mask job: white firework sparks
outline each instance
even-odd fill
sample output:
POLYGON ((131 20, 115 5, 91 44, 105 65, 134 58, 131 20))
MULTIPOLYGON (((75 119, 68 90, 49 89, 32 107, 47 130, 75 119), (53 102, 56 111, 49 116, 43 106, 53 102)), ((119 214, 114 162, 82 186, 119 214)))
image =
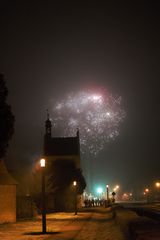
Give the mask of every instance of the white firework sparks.
POLYGON ((80 129, 80 140, 82 152, 88 151, 95 155, 103 149, 105 143, 112 139, 115 139, 119 134, 119 130, 120 124, 124 119, 126 114, 121 105, 121 97, 114 98, 111 94, 109 95, 105 92, 102 94, 96 94, 90 91, 82 91, 77 93, 72 93, 67 96, 62 100, 58 102, 54 105, 53 112, 54 119, 53 120, 53 124, 55 129, 59 130, 60 136, 64 136, 68 137, 71 136, 75 136, 76 128, 80 129))

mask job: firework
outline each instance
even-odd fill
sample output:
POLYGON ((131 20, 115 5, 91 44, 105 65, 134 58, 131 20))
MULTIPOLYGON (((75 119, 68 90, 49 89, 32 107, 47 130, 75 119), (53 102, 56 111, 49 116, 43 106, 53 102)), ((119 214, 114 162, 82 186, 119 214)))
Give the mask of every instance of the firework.
POLYGON ((80 130, 80 139, 82 153, 88 151, 95 155, 103 149, 105 143, 112 139, 113 141, 119 134, 120 123, 124 120, 126 114, 121 105, 121 97, 114 97, 106 92, 100 93, 94 93, 90 91, 81 91, 76 93, 71 93, 65 97, 61 100, 55 103, 53 109, 53 123, 54 129, 58 131, 60 136, 64 136, 68 137, 70 136, 74 136, 77 128, 80 130))

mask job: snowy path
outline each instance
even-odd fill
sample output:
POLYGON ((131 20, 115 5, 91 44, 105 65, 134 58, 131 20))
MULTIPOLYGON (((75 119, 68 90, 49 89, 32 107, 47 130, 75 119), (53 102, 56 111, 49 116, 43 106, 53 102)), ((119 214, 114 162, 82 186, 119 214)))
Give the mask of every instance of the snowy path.
POLYGON ((72 230, 69 226, 69 229, 65 228, 63 229, 63 233, 59 235, 55 236, 51 236, 46 239, 49 240, 99 240, 124 240, 124 237, 119 227, 115 222, 113 216, 113 212, 109 209, 102 208, 96 209, 96 208, 91 210, 90 209, 91 213, 87 218, 83 218, 83 220, 78 219, 73 223, 72 221, 72 230))
POLYGON ((124 238, 124 237, 118 226, 115 223, 113 216, 113 212, 110 211, 110 209, 100 208, 102 209, 95 210, 88 222, 86 223, 80 232, 75 239, 76 240, 119 240, 123 240, 124 238))
POLYGON ((116 218, 113 217, 113 211, 109 208, 105 208, 100 208, 81 209, 84 211, 78 212, 78 215, 74 215, 74 213, 55 213, 47 215, 47 234, 42 235, 42 224, 40 216, 34 220, 26 221, 22 221, 10 224, 0 224, 0 240, 125 240, 124 234, 128 237, 129 240, 160 240, 160 222, 152 220, 148 218, 138 216, 135 212, 131 211, 121 208, 116 208, 116 218), (127 231, 130 235, 126 235, 127 231))
POLYGON ((100 239, 107 240, 124 240, 123 236, 120 230, 113 217, 113 214, 110 209, 102 208, 94 208, 82 212, 78 212, 78 215, 76 216, 72 213, 59 213, 51 214, 47 215, 47 234, 43 235, 41 233, 42 228, 41 219, 39 218, 33 221, 25 221, 9 224, 0 225, 0 240, 61 240, 102 240, 100 239))

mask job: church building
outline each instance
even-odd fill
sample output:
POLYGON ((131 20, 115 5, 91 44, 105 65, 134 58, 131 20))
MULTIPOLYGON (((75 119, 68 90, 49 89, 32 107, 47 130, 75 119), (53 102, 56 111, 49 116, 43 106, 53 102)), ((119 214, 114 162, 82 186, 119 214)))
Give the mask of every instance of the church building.
MULTIPOLYGON (((49 114, 47 114, 47 119, 45 123, 44 147, 43 154, 46 161, 46 180, 48 176, 48 183, 51 183, 52 187, 47 189, 48 193, 47 194, 47 205, 48 211, 52 210, 61 211, 65 211, 72 210, 73 206, 74 192, 75 190, 72 182, 64 187, 65 183, 69 179, 73 178, 73 173, 77 172, 81 172, 80 167, 80 145, 79 132, 78 128, 74 137, 52 137, 52 124, 49 118, 49 114), (53 182, 56 181, 58 182, 58 188, 60 184, 60 187, 58 190, 54 190, 54 188, 51 181, 49 181, 50 176, 54 177, 53 178, 53 182), (58 169, 54 167, 58 165, 58 169), (58 179, 59 180, 55 180, 55 178, 58 179), (74 168, 74 172, 72 171, 74 168)), ((48 186, 50 184, 45 184, 48 186)))
POLYGON ((77 168, 80 168, 80 146, 79 131, 77 128, 76 136, 74 137, 52 137, 52 126, 51 121, 49 118, 49 114, 47 114, 47 119, 45 123, 45 127, 44 146, 44 155, 46 159, 47 164, 49 165, 52 161, 56 160, 67 159, 72 160, 75 164, 77 168))

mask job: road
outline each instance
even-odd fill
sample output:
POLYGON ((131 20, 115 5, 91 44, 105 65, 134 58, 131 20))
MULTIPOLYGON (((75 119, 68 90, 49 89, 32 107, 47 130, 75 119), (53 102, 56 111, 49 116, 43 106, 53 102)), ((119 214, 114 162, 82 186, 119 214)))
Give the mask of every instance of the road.
POLYGON ((138 202, 120 202, 122 203, 118 203, 125 208, 130 209, 134 211, 139 215, 142 216, 146 216, 156 220, 159 220, 160 222, 160 203, 156 203, 154 202, 150 203, 138 202))

